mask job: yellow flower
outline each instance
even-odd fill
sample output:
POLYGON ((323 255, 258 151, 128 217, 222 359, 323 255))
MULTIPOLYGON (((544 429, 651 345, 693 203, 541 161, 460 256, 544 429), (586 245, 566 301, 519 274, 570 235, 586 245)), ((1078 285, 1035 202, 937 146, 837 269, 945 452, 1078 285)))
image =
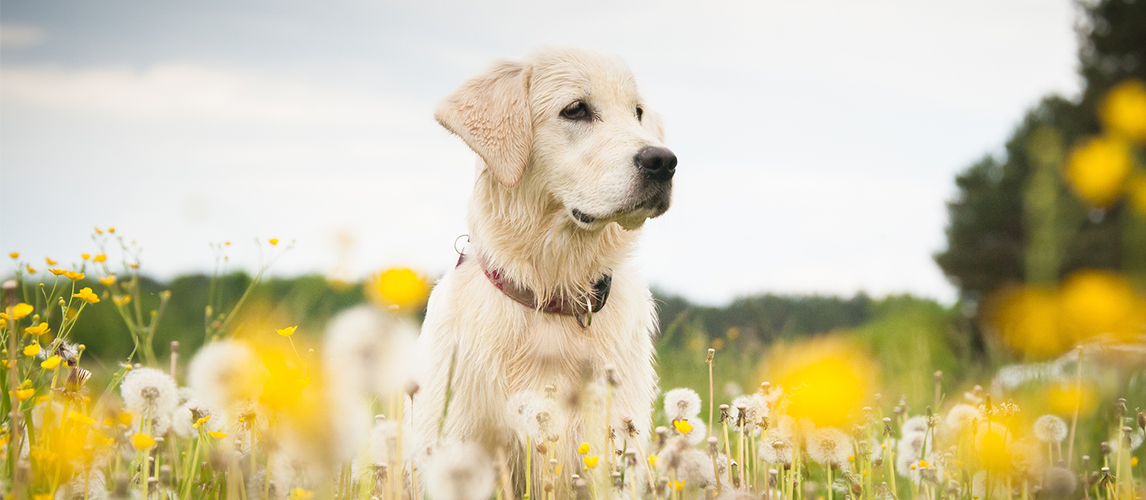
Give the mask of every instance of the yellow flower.
POLYGON ((133 447, 138 450, 144 450, 152 448, 156 443, 155 439, 142 433, 136 433, 131 439, 133 447))
POLYGON ((102 263, 106 261, 106 255, 101 253, 96 255, 95 254, 94 261, 98 263, 102 263))
POLYGON ((311 500, 315 495, 314 491, 307 490, 300 488, 294 488, 290 493, 288 500, 311 500))
POLYGON ((1062 325, 1068 336, 1082 340, 1101 335, 1109 335, 1113 340, 1126 342, 1136 338, 1146 321, 1146 298, 1138 294, 1130 283, 1118 275, 1108 271, 1079 271, 1066 278, 1059 293, 1062 325))
POLYGON ((277 330, 277 333, 281 336, 285 337, 289 337, 294 334, 298 327, 296 326, 289 327, 277 330))
POLYGON ((100 283, 106 286, 110 286, 116 283, 116 275, 110 275, 97 279, 100 283))
POLYGON ((34 274, 38 271, 36 269, 31 267, 30 265, 26 265, 26 269, 29 274, 34 274))
POLYGON ((19 252, 11 252, 9 255, 9 257, 13 259, 17 259, 19 256, 20 255, 19 252))
POLYGON ((7 327, 7 320, 4 318, 0 317, 0 329, 3 329, 7 327))
POLYGON ((47 322, 42 322, 38 325, 25 328, 25 332, 29 334, 36 335, 41 335, 50 331, 49 326, 47 322))
POLYGON ((30 314, 34 311, 34 306, 24 303, 19 303, 12 307, 11 319, 16 320, 22 319, 30 314))
POLYGON ((193 424, 193 428, 198 428, 202 425, 209 421, 212 415, 208 415, 199 419, 193 424))
POLYGON ((114 304, 121 306, 125 305, 130 303, 132 299, 131 295, 117 296, 113 294, 112 299, 114 304))
POLYGON ((917 463, 918 468, 925 468, 930 467, 930 463, 925 460, 921 460, 917 463))
POLYGON ((875 366, 862 348, 841 338, 827 337, 802 342, 793 346, 773 349, 769 362, 764 365, 769 372, 762 380, 773 380, 786 389, 788 400, 788 415, 798 419, 807 418, 817 425, 848 428, 849 414, 853 414, 867 398, 871 388, 874 384, 875 366))
POLYGON ((1104 97, 1099 106, 1098 115, 1103 124, 1111 133, 1140 142, 1146 142, 1146 84, 1138 80, 1130 79, 1115 85, 1104 97))
POLYGON ((41 363, 41 367, 45 369, 54 369, 58 367, 62 361, 61 357, 57 355, 53 355, 41 363))
POLYGON ((674 420, 673 423, 674 428, 681 434, 687 434, 693 430, 693 426, 687 420, 681 419, 679 420, 674 420))
POLYGON ((114 234, 116 231, 115 227, 109 227, 107 231, 108 231, 108 233, 114 234))
POLYGON ((269 238, 269 243, 273 246, 278 244, 279 243, 279 239, 275 238, 271 238, 270 240, 269 238))
POLYGON ((86 302, 93 304, 100 302, 100 299, 92 291, 90 287, 83 287, 79 293, 73 294, 73 297, 78 298, 86 302))
POLYGON ((50 259, 52 258, 46 257, 45 256, 45 260, 47 264, 48 265, 50 266, 58 264, 57 263, 57 261, 50 259))
POLYGON ((90 258, 90 254, 86 253, 82 253, 81 256, 84 261, 88 260, 90 258))
POLYGON ((93 230, 98 234, 103 234, 103 231, 101 230, 97 227, 93 227, 93 230))
POLYGON ((1107 207, 1117 200, 1121 193, 1124 182, 1131 170, 1133 160, 1129 149, 1125 143, 1116 139, 1100 137, 1089 139, 1072 151, 1064 176, 1076 194, 1090 205, 1097 207, 1107 207))
POLYGON ((208 434, 212 437, 218 439, 222 439, 228 436, 228 434, 223 432, 213 431, 209 431, 208 434))
POLYGON ((675 491, 679 492, 683 490, 685 484, 685 480, 679 480, 675 481, 670 481, 670 484, 675 491))
POLYGON ((69 411, 67 415, 67 419, 71 420, 80 424, 90 425, 96 421, 89 416, 73 411, 69 411))
POLYGON ((57 276, 64 275, 67 271, 57 268, 49 268, 48 271, 54 275, 57 276))
POLYGON ((588 442, 583 442, 578 448, 578 453, 582 455, 586 455, 590 450, 590 446, 588 442))
POLYGON ((41 350, 41 346, 37 343, 32 343, 25 347, 23 350, 24 355, 31 357, 33 357, 39 354, 41 350))
POLYGON ((648 460, 649 464, 654 468, 656 468, 657 464, 657 456, 655 455, 649 455, 648 460))
POLYGON ((583 457, 583 461, 586 466, 591 469, 595 468, 598 464, 600 457, 599 455, 594 455, 588 456, 583 457))
POLYGON ((64 271, 64 275, 68 278, 74 281, 82 280, 85 276, 85 274, 80 272, 72 271, 64 271))
POLYGON ((427 280, 409 268, 393 268, 373 277, 367 291, 368 295, 383 307, 396 306, 401 310, 409 311, 420 307, 425 301, 428 296, 429 289, 427 280))
POLYGON ((35 392, 35 388, 28 388, 26 389, 19 389, 15 391, 15 395, 18 401, 25 401, 32 397, 35 392))

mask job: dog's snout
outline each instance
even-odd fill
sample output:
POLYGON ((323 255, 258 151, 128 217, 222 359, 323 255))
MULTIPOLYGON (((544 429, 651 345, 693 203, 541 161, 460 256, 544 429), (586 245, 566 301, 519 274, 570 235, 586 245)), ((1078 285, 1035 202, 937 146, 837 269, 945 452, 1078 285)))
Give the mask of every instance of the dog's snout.
POLYGON ((658 180, 668 180, 673 177, 677 163, 677 159, 674 153, 670 150, 666 148, 649 146, 641 149, 637 154, 635 158, 635 163, 645 175, 658 180))

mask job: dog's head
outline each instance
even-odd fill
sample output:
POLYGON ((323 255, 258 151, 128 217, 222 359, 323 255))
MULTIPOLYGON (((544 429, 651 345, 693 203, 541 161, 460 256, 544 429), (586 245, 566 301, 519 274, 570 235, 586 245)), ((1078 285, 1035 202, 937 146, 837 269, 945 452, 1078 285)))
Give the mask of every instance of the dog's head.
POLYGON ((536 52, 524 62, 502 62, 483 74, 469 80, 443 101, 434 116, 442 126, 461 137, 482 159, 487 173, 504 187, 539 189, 552 197, 577 226, 586 229, 599 228, 614 220, 627 229, 639 228, 646 219, 662 215, 670 206, 672 181, 677 161, 674 153, 663 145, 664 135, 660 118, 644 104, 628 66, 618 59, 586 50, 549 49, 536 52))

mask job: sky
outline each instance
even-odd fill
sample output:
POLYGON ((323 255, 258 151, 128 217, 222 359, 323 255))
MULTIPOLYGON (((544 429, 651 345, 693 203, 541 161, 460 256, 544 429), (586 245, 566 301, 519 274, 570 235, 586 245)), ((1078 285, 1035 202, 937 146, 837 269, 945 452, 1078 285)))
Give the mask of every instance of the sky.
MULTIPOLYGON (((913 293, 951 303, 957 296, 931 257, 945 246, 946 207, 958 172, 985 154, 1001 154, 1004 141, 1028 108, 1048 93, 1077 96, 1075 13, 1071 0, 925 0, 468 2, 343 0, 333 1, 58 2, 6 0, 0 13, 0 249, 40 262, 47 255, 67 266, 93 250, 92 227, 111 227, 141 247, 142 270, 160 278, 210 270, 216 257, 210 243, 226 242, 231 270, 258 267, 258 238, 295 242, 270 271, 286 277, 308 272, 355 279, 392 266, 409 266, 436 277, 455 263, 454 240, 466 232, 464 214, 473 179, 474 153, 431 118, 438 100, 498 59, 519 57, 542 45, 579 46, 619 55, 629 63, 647 103, 665 117, 669 145, 679 158, 672 209, 645 225, 635 260, 650 285, 700 302, 718 304, 753 293, 873 294, 913 293)), ((0 275, 11 274, 11 260, 3 261, 0 275)))

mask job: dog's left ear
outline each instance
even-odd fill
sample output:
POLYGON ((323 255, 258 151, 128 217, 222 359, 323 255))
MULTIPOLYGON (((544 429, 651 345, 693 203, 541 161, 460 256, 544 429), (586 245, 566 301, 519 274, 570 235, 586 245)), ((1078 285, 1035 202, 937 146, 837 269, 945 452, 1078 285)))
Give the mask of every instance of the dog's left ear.
POLYGON ((649 132, 659 141, 663 143, 665 140, 665 133, 662 115, 652 110, 646 108, 643 112, 641 122, 644 129, 649 132))
POLYGON ((462 138, 471 149, 481 157, 490 173, 500 184, 511 187, 520 181, 531 153, 533 133, 528 98, 528 90, 532 67, 523 64, 509 61, 499 63, 486 73, 470 79, 443 101, 435 112, 435 119, 446 129, 462 138))

